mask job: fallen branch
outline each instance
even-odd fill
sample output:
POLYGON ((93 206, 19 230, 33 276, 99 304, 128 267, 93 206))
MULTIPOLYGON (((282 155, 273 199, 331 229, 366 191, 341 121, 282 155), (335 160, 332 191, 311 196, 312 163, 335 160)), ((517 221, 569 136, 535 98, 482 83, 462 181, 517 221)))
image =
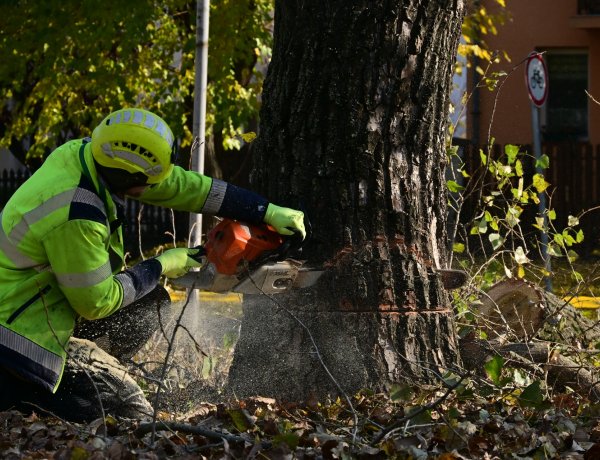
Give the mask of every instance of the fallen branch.
POLYGON ((558 389, 569 387, 593 401, 600 402, 600 395, 599 380, 597 374, 567 357, 561 355, 558 350, 553 349, 550 342, 518 343, 499 344, 491 341, 471 339, 462 339, 459 345, 464 365, 469 369, 483 373, 483 365, 491 356, 500 355, 514 367, 523 368, 533 372, 543 372, 547 374, 549 384, 558 389), (515 355, 520 358, 515 360, 515 355))
MULTIPOLYGON (((202 427, 175 422, 156 421, 158 422, 144 423, 139 425, 139 427, 134 430, 133 434, 140 439, 148 433, 154 433, 157 431, 162 431, 181 432, 189 434, 199 435, 214 440, 225 440, 232 443, 254 443, 254 440, 227 433, 222 433, 206 429, 202 427)), ((261 447, 266 448, 270 448, 272 443, 265 441, 261 442, 261 447)))

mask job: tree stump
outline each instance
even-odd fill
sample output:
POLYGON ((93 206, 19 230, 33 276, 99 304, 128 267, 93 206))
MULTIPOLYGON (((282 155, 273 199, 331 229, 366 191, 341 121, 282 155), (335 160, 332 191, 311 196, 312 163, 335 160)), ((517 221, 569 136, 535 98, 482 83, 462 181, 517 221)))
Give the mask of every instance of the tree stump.
POLYGON ((544 290, 527 281, 518 279, 508 279, 497 283, 480 296, 481 303, 479 307, 475 307, 477 326, 487 334, 489 340, 494 340, 502 343, 511 342, 525 342, 536 339, 557 343, 581 349, 595 348, 596 344, 600 342, 600 323, 589 319, 582 315, 566 300, 544 290))
POLYGON ((502 342, 527 340, 535 334, 543 325, 545 318, 545 310, 542 291, 533 285, 521 279, 507 279, 496 284, 480 296, 481 304, 478 309, 477 322, 478 327, 487 333, 488 339, 502 342))
POLYGON ((498 355, 503 357, 507 366, 525 369, 539 377, 547 377, 548 384, 556 390, 563 391, 568 386, 595 401, 600 401, 599 379, 593 366, 585 362, 586 352, 596 350, 596 344, 600 343, 600 324, 582 315, 564 299, 557 297, 524 280, 508 279, 498 283, 481 295, 479 305, 473 307, 476 317, 476 325, 487 334, 487 340, 481 340, 472 335, 460 341, 461 356, 466 367, 483 375, 483 365, 491 356, 498 355))

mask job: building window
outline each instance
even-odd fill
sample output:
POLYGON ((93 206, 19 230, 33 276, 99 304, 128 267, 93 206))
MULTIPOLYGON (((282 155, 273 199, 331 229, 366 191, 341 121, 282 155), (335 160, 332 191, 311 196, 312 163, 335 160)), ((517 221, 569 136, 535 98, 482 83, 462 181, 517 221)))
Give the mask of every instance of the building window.
POLYGON ((545 55, 545 59, 548 70, 549 84, 548 97, 542 115, 542 131, 544 140, 552 142, 575 141, 588 141, 588 98, 585 92, 588 87, 588 53, 584 51, 548 51, 545 55))

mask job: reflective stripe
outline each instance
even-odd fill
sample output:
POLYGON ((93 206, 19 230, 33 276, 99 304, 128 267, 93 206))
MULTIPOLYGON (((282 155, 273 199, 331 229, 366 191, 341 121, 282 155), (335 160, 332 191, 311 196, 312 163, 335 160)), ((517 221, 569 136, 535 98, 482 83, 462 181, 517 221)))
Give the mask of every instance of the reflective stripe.
POLYGON ((116 157, 124 160, 134 164, 138 166, 143 169, 145 174, 152 176, 160 174, 162 171, 162 165, 153 165, 137 154, 124 150, 113 149, 110 143, 104 143, 101 147, 105 154, 112 158, 116 157))
POLYGON ((106 217, 106 212, 104 204, 98 195, 86 189, 82 188, 77 188, 73 196, 72 202, 78 203, 82 203, 87 204, 96 208, 106 217))
POLYGON ((9 232, 9 237, 18 245, 26 234, 30 226, 55 211, 70 204, 73 194, 73 190, 68 190, 52 197, 37 207, 24 214, 22 220, 9 232))
POLYGON ((172 148, 173 142, 173 137, 170 129, 160 118, 149 112, 144 112, 140 110, 133 109, 129 110, 120 111, 110 118, 107 124, 110 125, 124 123, 128 123, 140 125, 152 130, 157 133, 168 142, 172 148))
POLYGON ((41 264, 22 253, 18 248, 19 245, 27 234, 31 226, 51 213, 57 210, 67 206, 72 202, 85 203, 93 206, 99 209, 104 216, 106 216, 105 208, 103 203, 97 195, 83 188, 77 188, 74 190, 68 190, 52 197, 35 208, 27 212, 17 224, 12 229, 8 236, 0 227, 0 248, 15 266, 17 268, 23 268, 36 267, 41 264))
POLYGON ((94 286, 113 276, 109 260, 105 264, 93 271, 82 273, 54 273, 60 285, 71 288, 80 288, 94 286))
MULTIPOLYGON (((45 349, 28 339, 0 325, 0 343, 7 348, 14 351, 45 368, 57 375, 57 381, 62 369, 62 357, 45 349)), ((53 386, 57 382, 50 382, 53 386)))
POLYGON ((0 225, 0 249, 4 254, 12 263, 16 268, 25 268, 34 267, 40 264, 39 263, 28 257, 23 254, 18 249, 8 238, 8 237, 0 225))
POLYGON ((134 286, 130 275, 126 273, 120 273, 115 276, 115 278, 121 285, 123 289, 123 299, 120 308, 126 307, 132 303, 136 300, 136 290, 134 286))
POLYGON ((228 183, 217 179, 213 179, 211 187, 205 203, 202 209, 202 213, 217 214, 220 209, 226 194, 228 183))

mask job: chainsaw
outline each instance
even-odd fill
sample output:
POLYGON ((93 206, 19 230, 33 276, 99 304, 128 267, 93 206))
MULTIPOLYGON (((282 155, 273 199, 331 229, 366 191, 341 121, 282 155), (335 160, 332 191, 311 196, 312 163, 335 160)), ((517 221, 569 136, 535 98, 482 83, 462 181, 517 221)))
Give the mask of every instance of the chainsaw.
MULTIPOLYGON (((223 219, 208 233, 205 245, 197 248, 201 251, 194 257, 204 263, 199 270, 190 272, 179 278, 171 280, 174 285, 181 288, 202 290, 219 293, 232 292, 247 294, 275 294, 294 289, 309 287, 315 284, 325 270, 306 266, 305 261, 299 259, 302 241, 298 236, 285 236, 278 233, 270 226, 249 224, 229 219, 223 219)), ((467 275, 463 270, 435 269, 446 289, 457 289, 467 282, 467 275)))
POLYGON ((270 226, 249 224, 229 219, 223 219, 208 233, 206 243, 198 248, 201 252, 195 257, 200 257, 203 264, 199 270, 190 272, 179 278, 171 280, 174 285, 181 288, 194 289, 220 293, 233 292, 248 294, 275 294, 298 288, 311 287, 325 270, 307 267, 303 261, 296 257, 301 254, 302 241, 299 235, 285 236, 278 233, 270 226))

